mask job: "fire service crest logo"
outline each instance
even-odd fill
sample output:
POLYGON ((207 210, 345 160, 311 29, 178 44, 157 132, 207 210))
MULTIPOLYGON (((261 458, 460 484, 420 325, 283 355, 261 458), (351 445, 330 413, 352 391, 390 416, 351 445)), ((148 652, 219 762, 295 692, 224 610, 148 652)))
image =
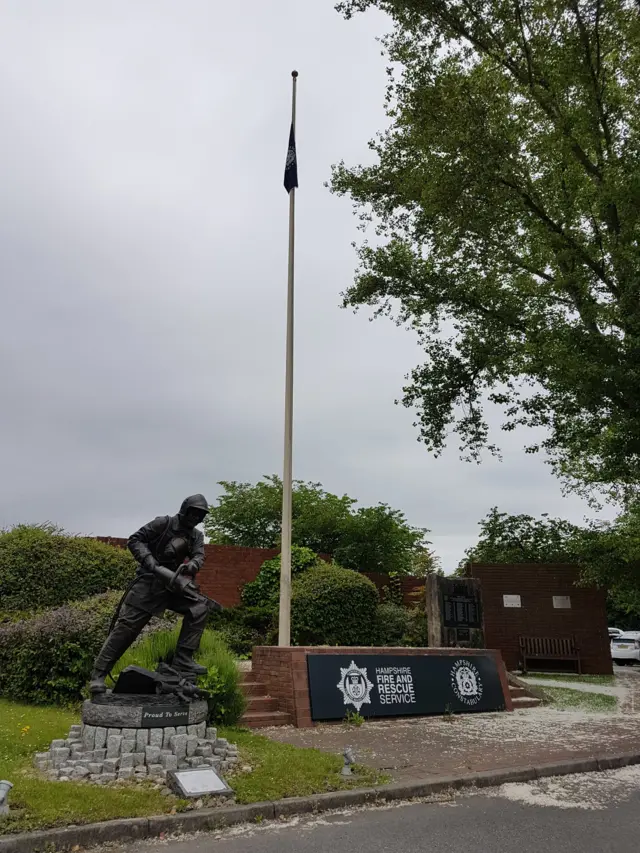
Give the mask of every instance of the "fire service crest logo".
POLYGON ((456 661, 451 671, 451 687, 458 700, 469 706, 475 705, 481 700, 483 692, 483 686, 478 669, 469 660, 461 659, 456 661))
POLYGON ((353 660, 348 668, 340 668, 341 675, 340 680, 337 686, 343 695, 344 705, 353 705, 358 713, 363 704, 371 704, 370 693, 374 686, 370 681, 368 677, 366 667, 359 668, 353 660))

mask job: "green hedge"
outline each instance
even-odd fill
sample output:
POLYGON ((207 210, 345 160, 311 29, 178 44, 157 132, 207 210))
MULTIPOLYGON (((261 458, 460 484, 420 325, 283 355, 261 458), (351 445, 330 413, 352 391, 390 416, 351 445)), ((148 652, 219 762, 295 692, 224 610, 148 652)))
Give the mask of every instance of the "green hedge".
MULTIPOLYGON (((280 555, 263 563, 255 580, 246 584, 243 589, 241 594, 243 605, 250 607, 265 607, 278 605, 280 586, 281 560, 280 555)), ((321 563, 317 555, 312 550, 303 547, 293 546, 291 550, 291 570, 292 578, 321 563)))
POLYGON ((110 620, 121 593, 116 592, 105 594, 74 604, 47 611, 27 620, 0 625, 0 695, 31 704, 67 704, 81 700, 90 674, 93 662, 106 636, 110 620))
POLYGON ((409 630, 411 619, 409 611, 402 606, 391 602, 386 602, 379 605, 376 612, 376 619, 378 627, 378 634, 377 643, 382 646, 400 646, 405 644, 405 638, 409 630))
POLYGON ((278 611, 277 604, 265 607, 241 606, 228 608, 218 613, 212 613, 209 619, 209 627, 219 633, 232 651, 237 655, 244 658, 249 657, 254 646, 267 645, 277 642, 277 627, 278 611))
POLYGON ((378 629, 376 613, 379 602, 379 594, 374 584, 366 577, 352 570, 342 568, 334 564, 311 568, 294 580, 292 592, 292 637, 295 645, 373 645, 377 642, 378 629))
POLYGON ((0 534, 0 608, 6 612, 52 608, 113 589, 124 589, 135 573, 135 562, 128 551, 88 538, 70 536, 52 525, 34 526, 20 525, 0 534))

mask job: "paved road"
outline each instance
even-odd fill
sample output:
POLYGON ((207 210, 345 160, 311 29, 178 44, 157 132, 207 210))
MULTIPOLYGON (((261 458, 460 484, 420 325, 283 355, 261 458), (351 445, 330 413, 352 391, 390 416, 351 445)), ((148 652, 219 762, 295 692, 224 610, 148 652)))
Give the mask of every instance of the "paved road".
POLYGON ((612 773, 575 776, 524 785, 509 785, 497 790, 474 795, 461 796, 446 802, 390 806, 298 819, 288 823, 235 828, 223 832, 193 836, 179 840, 147 842, 129 846, 126 853, 150 853, 161 849, 167 853, 288 853, 407 853, 412 850, 433 853, 466 853, 470 851, 500 853, 637 853, 640 843, 640 768, 627 768, 612 773))

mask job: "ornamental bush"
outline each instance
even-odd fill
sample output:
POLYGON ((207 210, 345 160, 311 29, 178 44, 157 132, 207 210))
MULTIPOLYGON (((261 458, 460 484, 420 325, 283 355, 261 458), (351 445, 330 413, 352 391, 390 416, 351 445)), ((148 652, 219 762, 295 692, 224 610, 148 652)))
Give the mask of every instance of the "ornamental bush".
POLYGON ((377 639, 378 629, 376 613, 379 602, 379 594, 374 584, 366 577, 354 571, 334 564, 317 566, 309 569, 293 581, 291 618, 292 622, 292 640, 297 645, 374 645, 377 639))
POLYGON ((208 625, 220 634, 231 650, 237 655, 243 658, 249 657, 254 646, 271 644, 277 640, 278 607, 277 601, 269 606, 262 607, 246 606, 242 605, 226 609, 221 612, 213 612, 209 618, 208 625))
MULTIPOLYGON (((255 580, 246 584, 242 591, 242 601, 245 606, 264 607, 277 604, 279 595, 280 585, 281 560, 280 555, 263 563, 255 580)), ((293 546, 291 550, 291 570, 292 578, 321 563, 316 553, 308 548, 293 546)))
POLYGON ((90 674, 93 662, 106 636, 111 617, 122 593, 113 592, 44 612, 25 620, 0 624, 0 695, 31 704, 67 704, 81 700, 90 674))
POLYGON ((411 621, 411 616, 408 610, 403 606, 390 602, 386 602, 379 605, 376 612, 376 619, 378 627, 378 631, 377 644, 381 646, 400 646, 405 645, 405 638, 409 630, 411 621))
POLYGON ((113 589, 124 589, 135 573, 135 563, 130 552, 93 539, 69 535, 53 525, 19 525, 10 530, 0 533, 0 605, 3 611, 31 611, 55 607, 113 589))

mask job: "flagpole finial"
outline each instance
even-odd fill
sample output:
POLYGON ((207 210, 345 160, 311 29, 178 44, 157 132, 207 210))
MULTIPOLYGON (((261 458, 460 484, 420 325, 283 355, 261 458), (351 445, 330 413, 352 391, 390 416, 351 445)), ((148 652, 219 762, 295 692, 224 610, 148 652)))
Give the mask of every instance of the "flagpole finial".
POLYGON ((291 75, 293 78, 297 78, 299 76, 297 70, 293 70, 291 73, 291 75))

